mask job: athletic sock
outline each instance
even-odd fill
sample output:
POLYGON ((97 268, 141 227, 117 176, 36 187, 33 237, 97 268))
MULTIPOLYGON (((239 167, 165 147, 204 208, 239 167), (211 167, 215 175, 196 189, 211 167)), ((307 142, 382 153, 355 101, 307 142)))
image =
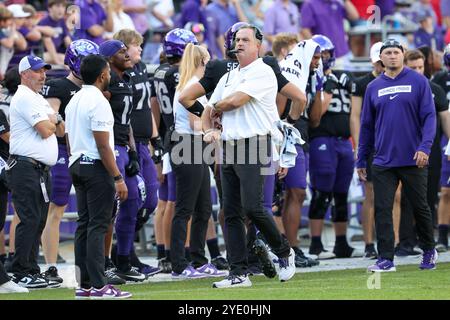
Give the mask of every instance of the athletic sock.
POLYGON ((342 235, 340 236, 336 236, 335 248, 336 247, 346 247, 350 246, 348 244, 346 235, 342 235))
POLYGON ((212 260, 213 259, 217 257, 220 256, 220 252, 217 238, 215 238, 207 240, 207 243, 208 249, 212 260))
POLYGON ((159 260, 167 256, 165 254, 164 246, 163 244, 158 244, 157 247, 157 259, 159 260))
POLYGON ((441 224, 438 227, 439 234, 438 241, 438 242, 443 244, 446 246, 448 246, 448 235, 449 225, 441 224))
POLYGON ((312 236, 311 238, 310 251, 322 251, 323 249, 323 245, 321 241, 321 236, 312 236))

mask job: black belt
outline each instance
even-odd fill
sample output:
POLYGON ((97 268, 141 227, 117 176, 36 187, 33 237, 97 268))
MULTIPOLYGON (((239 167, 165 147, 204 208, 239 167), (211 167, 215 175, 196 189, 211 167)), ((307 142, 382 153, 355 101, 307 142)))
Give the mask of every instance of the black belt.
POLYGON ((30 157, 15 155, 10 155, 10 158, 20 161, 27 162, 32 164, 38 168, 44 171, 49 171, 50 167, 50 166, 44 164, 30 157))

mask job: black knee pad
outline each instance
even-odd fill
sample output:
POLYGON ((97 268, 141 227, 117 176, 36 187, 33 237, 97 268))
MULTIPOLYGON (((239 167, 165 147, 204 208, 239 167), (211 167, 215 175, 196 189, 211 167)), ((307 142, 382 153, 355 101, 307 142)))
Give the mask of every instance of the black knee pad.
POLYGON ((313 189, 312 190, 312 197, 309 210, 309 219, 317 220, 321 220, 324 219, 326 213, 331 200, 332 193, 330 192, 323 192, 313 189))
POLYGON ((348 196, 348 193, 334 193, 334 204, 332 207, 332 221, 335 222, 347 222, 348 220, 348 204, 347 200, 348 196))

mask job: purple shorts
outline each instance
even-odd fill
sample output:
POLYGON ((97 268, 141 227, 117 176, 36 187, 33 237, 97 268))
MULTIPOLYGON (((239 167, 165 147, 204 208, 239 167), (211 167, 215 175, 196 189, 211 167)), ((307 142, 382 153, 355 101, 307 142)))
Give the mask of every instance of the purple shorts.
POLYGON ((158 182, 156 169, 149 150, 148 145, 140 143, 136 143, 136 147, 139 158, 140 170, 142 175, 144 179, 146 190, 146 198, 143 207, 152 211, 156 208, 157 204, 157 191, 159 187, 159 182, 158 182))
POLYGON ((354 170, 354 157, 350 140, 334 137, 318 137, 310 140, 309 163, 309 170, 312 188, 324 192, 328 192, 347 193, 350 185, 354 170))
POLYGON ((64 144, 58 144, 58 158, 57 162, 51 169, 51 193, 50 198, 51 202, 59 206, 63 206, 68 204, 70 191, 71 190, 72 182, 70 174, 68 165, 69 163, 69 159, 67 151, 67 146, 64 144))
POLYGON ((173 171, 165 175, 165 177, 164 181, 160 186, 158 192, 159 199, 163 201, 170 201, 174 202, 176 199, 176 185, 175 174, 173 171))
POLYGON ((450 160, 449 162, 448 157, 445 153, 446 147, 449 141, 445 136, 444 134, 441 139, 442 159, 441 176, 440 183, 441 187, 450 188, 450 160))
POLYGON ((305 153, 303 149, 300 145, 296 145, 297 155, 296 159, 295 166, 291 168, 289 168, 288 173, 284 179, 284 184, 286 189, 292 189, 297 188, 302 189, 306 189, 307 184, 306 179, 309 157, 308 153, 305 153))

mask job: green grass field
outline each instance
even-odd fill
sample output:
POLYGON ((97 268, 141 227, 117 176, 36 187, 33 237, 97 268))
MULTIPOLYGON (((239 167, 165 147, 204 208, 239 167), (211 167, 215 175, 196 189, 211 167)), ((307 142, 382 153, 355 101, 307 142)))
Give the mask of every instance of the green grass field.
MULTIPOLYGON (((291 300, 301 300, 306 299, 315 300, 338 299, 354 300, 365 299, 373 300, 398 299, 450 299, 450 263, 440 263, 435 271, 422 271, 418 269, 417 265, 397 266, 397 272, 380 274, 379 289, 368 289, 367 283, 371 274, 366 273, 364 269, 305 273, 296 274, 294 278, 285 283, 281 283, 276 279, 268 279, 262 276, 252 277, 253 286, 249 288, 223 289, 214 289, 210 286, 214 280, 206 279, 191 281, 154 282, 136 285, 125 285, 121 289, 133 292, 133 299, 144 300, 213 300, 218 299, 231 300, 270 300, 274 299, 291 300)), ((74 290, 68 289, 49 289, 45 290, 35 290, 28 294, 22 294, 0 295, 0 300, 61 300, 74 299, 74 290)), ((376 283, 370 281, 373 287, 376 283)))

